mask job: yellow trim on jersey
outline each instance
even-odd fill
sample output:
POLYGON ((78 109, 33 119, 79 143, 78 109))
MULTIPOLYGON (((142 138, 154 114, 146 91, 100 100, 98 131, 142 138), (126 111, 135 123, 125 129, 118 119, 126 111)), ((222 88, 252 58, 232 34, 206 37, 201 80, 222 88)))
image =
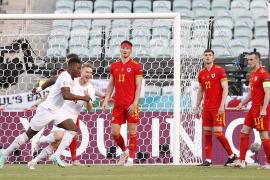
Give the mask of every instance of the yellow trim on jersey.
POLYGON ((270 82, 263 82, 263 87, 270 87, 270 82))
POLYGON ((220 79, 220 81, 228 80, 226 79, 228 78, 224 78, 220 79))

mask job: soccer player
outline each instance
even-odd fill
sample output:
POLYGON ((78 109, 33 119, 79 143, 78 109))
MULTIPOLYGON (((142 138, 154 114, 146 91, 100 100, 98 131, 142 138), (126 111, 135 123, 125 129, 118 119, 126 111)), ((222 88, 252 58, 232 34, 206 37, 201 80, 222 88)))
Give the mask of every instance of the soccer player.
MULTIPOLYGON (((16 137, 14 141, 10 145, 7 149, 0 149, 0 168, 3 168, 8 156, 12 151, 20 146, 26 142, 39 132, 43 128, 49 123, 55 119, 58 110, 60 109, 64 102, 64 100, 82 100, 88 102, 92 99, 87 95, 81 96, 75 95, 70 92, 70 87, 72 86, 74 78, 80 75, 81 66, 81 62, 78 57, 74 57, 68 60, 68 67, 67 71, 63 72, 57 79, 54 85, 51 89, 47 99, 38 107, 36 112, 34 116, 31 120, 29 129, 24 133, 16 137)), ((67 130, 58 148, 63 148, 70 144, 71 140, 76 134, 77 130, 76 126, 72 120, 66 120, 62 122, 57 126, 67 130)), ((56 155, 51 158, 57 164, 64 163, 56 155)))
POLYGON ((246 153, 249 147, 249 134, 252 128, 254 128, 259 132, 263 147, 266 155, 267 163, 260 168, 266 169, 270 169, 270 141, 268 133, 269 129, 270 107, 269 103, 270 97, 270 78, 269 74, 266 69, 260 66, 260 52, 251 52, 248 56, 248 65, 252 70, 249 79, 250 91, 244 99, 240 103, 238 106, 238 109, 241 109, 243 105, 244 105, 251 101, 252 105, 250 109, 245 118, 240 137, 240 156, 238 160, 231 164, 231 166, 236 167, 245 168, 246 166, 245 157, 246 159, 246 153))
POLYGON ((205 140, 204 148, 206 160, 198 166, 211 166, 212 146, 212 132, 219 141, 227 152, 229 157, 225 165, 226 166, 234 161, 237 157, 232 151, 228 141, 223 132, 223 128, 225 125, 225 103, 228 93, 228 87, 227 76, 223 68, 214 64, 214 51, 210 49, 206 49, 204 52, 204 60, 206 67, 202 69, 199 73, 198 77, 199 85, 199 89, 197 95, 197 101, 195 110, 195 114, 199 115, 199 108, 201 103, 204 95, 204 103, 202 116, 203 124, 203 128, 205 140))
POLYGON ((142 81, 142 77, 143 73, 141 65, 130 57, 132 50, 132 43, 128 41, 123 41, 120 46, 121 58, 110 65, 110 80, 102 107, 103 111, 105 111, 112 93, 115 89, 114 102, 114 106, 112 114, 112 135, 115 141, 122 151, 118 164, 122 165, 133 166, 133 159, 135 158, 137 146, 137 123, 139 119, 138 104, 139 99, 141 90, 142 81), (121 125, 126 123, 127 122, 129 134, 129 151, 126 146, 123 138, 120 133, 121 125), (125 163, 127 159, 127 163, 125 163))
MULTIPOLYGON (((81 77, 77 78, 74 79, 74 84, 72 88, 71 92, 76 95, 83 95, 86 91, 90 96, 92 100, 87 104, 86 105, 88 109, 91 109, 93 105, 92 102, 94 100, 95 96, 95 91, 94 87, 90 84, 90 80, 92 79, 93 67, 91 64, 84 64, 82 67, 81 73, 81 77)), ((37 162, 51 154, 52 154, 53 150, 56 149, 64 134, 64 129, 54 127, 51 132, 48 136, 43 136, 39 141, 39 143, 49 143, 49 145, 40 152, 40 154, 31 161, 28 164, 29 169, 35 169, 34 167, 37 163, 37 162)), ((84 101, 65 101, 65 102, 61 108, 56 116, 55 122, 60 121, 60 122, 66 119, 71 119, 75 122, 74 123, 78 122, 78 117, 82 107, 85 105, 84 101)), ((80 164, 73 162, 77 160, 76 155, 76 146, 75 148, 75 152, 71 151, 72 159, 72 164, 74 165, 78 165, 80 164)))

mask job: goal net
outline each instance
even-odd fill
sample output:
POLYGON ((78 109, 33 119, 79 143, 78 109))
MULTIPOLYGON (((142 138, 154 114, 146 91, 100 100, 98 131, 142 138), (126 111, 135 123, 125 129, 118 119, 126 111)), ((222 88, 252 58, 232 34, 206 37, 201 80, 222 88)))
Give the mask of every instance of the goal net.
MULTIPOLYGON (((132 57, 141 63, 144 71, 144 78, 141 96, 139 101, 140 119, 138 126, 138 147, 135 162, 139 164, 187 164, 200 163, 202 158, 201 143, 201 120, 196 120, 193 112, 197 82, 197 74, 202 66, 202 55, 207 46, 210 24, 209 20, 181 21, 178 14, 170 14, 93 14, 15 15, 0 15, 0 19, 6 24, 11 23, 15 28, 0 34, 1 55, 0 60, 1 69, 0 82, 0 119, 0 148, 7 148, 14 138, 25 131, 29 126, 29 122, 36 110, 30 107, 49 92, 45 90, 36 95, 31 95, 31 90, 38 86, 48 78, 57 74, 58 70, 67 67, 65 56, 69 53, 77 53, 83 62, 92 63, 95 68, 92 82, 97 91, 105 93, 109 77, 109 65, 120 56, 119 43, 124 40, 130 40, 133 44, 133 50, 132 57), (40 26, 32 27, 37 21, 40 26)), ((83 109, 79 117, 80 121, 80 132, 78 136, 78 143, 77 156, 82 164, 115 164, 121 152, 113 140, 111 134, 111 106, 106 113, 101 112, 101 103, 98 98, 94 103, 94 108, 90 113, 83 109)), ((33 158, 33 148, 41 135, 47 135, 52 127, 51 123, 29 142, 18 149, 8 158, 8 163, 25 163, 33 158)), ((121 132, 127 144, 128 134, 126 125, 122 125, 121 132)), ((70 158, 70 153, 68 149, 63 152, 62 158, 68 162, 70 158)), ((51 163, 48 159, 40 163, 51 163)))

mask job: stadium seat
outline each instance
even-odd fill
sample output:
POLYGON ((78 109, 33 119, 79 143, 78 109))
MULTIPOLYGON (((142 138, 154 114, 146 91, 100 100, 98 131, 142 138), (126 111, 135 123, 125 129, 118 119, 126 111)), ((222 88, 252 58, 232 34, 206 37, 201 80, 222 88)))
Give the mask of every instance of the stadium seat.
POLYGON ((68 9, 73 11, 74 9, 74 2, 73 1, 65 0, 60 0, 56 1, 56 10, 64 9, 68 9))
POLYGON ((89 33, 90 33, 90 38, 102 38, 103 37, 103 33, 105 33, 105 35, 108 35, 104 29, 100 28, 94 28, 92 29, 91 29, 89 33))
POLYGON ((232 11, 224 10, 222 11, 220 11, 217 13, 215 18, 216 18, 215 24, 216 24, 221 27, 230 27, 228 28, 232 29, 234 24, 233 19, 231 12, 232 11))
POLYGON ((186 20, 192 20, 194 16, 194 15, 193 11, 187 10, 182 10, 180 11, 181 19, 186 20))
POLYGON ((94 13, 111 13, 112 11, 112 1, 110 0, 97 0, 96 2, 95 0, 94 7, 94 13))
POLYGON ((86 9, 81 8, 77 9, 73 12, 76 14, 90 14, 93 12, 91 10, 87 9, 86 9))
POLYGON ((228 49, 224 48, 216 48, 215 50, 214 48, 215 56, 221 58, 233 57, 234 56, 232 52, 231 53, 228 49))
POLYGON ((167 58, 171 57, 171 55, 169 49, 168 50, 169 44, 169 40, 165 38, 157 38, 155 39, 151 39, 150 42, 150 53, 151 57, 159 58, 157 57, 163 58, 167 58))
POLYGON ((119 51, 119 49, 120 45, 122 41, 127 40, 128 40, 130 39, 122 36, 119 37, 112 37, 109 41, 109 46, 112 47, 117 47, 119 51))
POLYGON ((92 28, 102 28, 109 29, 111 26, 111 20, 93 20, 92 23, 92 28))
POLYGON ((253 27, 253 23, 252 19, 246 19, 238 18, 240 19, 236 19, 235 22, 234 28, 242 28, 240 27, 252 29, 253 27))
POLYGON ((89 32, 91 32, 87 29, 81 29, 83 28, 79 29, 73 29, 71 32, 70 36, 71 38, 74 37, 79 37, 88 39, 89 37, 89 32))
POLYGON ((265 19, 257 19, 255 22, 255 28, 260 27, 260 28, 263 27, 267 28, 267 23, 268 19, 267 18, 265 19))
POLYGON ((122 27, 118 28, 112 28, 111 31, 111 37, 114 38, 129 38, 130 36, 130 30, 129 28, 125 28, 122 27))
POLYGON ((133 28, 132 32, 132 36, 133 38, 137 38, 141 37, 149 39, 151 37, 151 33, 150 29, 144 28, 135 28, 137 27, 133 28))
POLYGON ((118 19, 112 21, 112 28, 117 28, 121 27, 126 28, 130 28, 131 24, 131 20, 123 19, 116 20, 118 19))
POLYGON ((106 52, 106 56, 113 58, 119 58, 120 56, 120 51, 119 46, 109 46, 109 47, 106 52))
POLYGON ((144 37, 136 37, 131 40, 131 41, 133 45, 133 50, 132 55, 135 57, 146 57, 150 56, 149 53, 149 39, 144 37))
POLYGON ((71 20, 54 20, 53 23, 53 28, 63 28, 70 29, 71 27, 71 20))
POLYGON ((243 42, 247 42, 249 45, 251 38, 252 40, 253 35, 252 30, 250 28, 242 27, 238 27, 240 28, 235 28, 234 35, 235 39, 236 38, 242 39, 243 42))
POLYGON ((235 57, 236 55, 236 57, 240 55, 241 53, 246 52, 249 50, 249 45, 244 43, 245 42, 241 41, 241 39, 233 39, 232 41, 231 39, 230 47, 232 50, 235 57))
POLYGON ((68 40, 66 38, 60 37, 54 37, 50 38, 48 42, 49 48, 63 48, 67 49, 68 45, 68 40))
POLYGON ((72 23, 72 29, 76 29, 80 28, 85 29, 90 29, 91 25, 91 20, 73 20, 72 23))
POLYGON ((250 45, 251 50, 255 48, 268 48, 269 46, 269 40, 265 38, 259 38, 251 40, 250 45))
POLYGON ((153 1, 153 12, 156 13, 162 13, 171 12, 171 1, 166 1, 163 0, 159 1, 153 1))
POLYGON ((254 37, 257 38, 263 38, 268 39, 268 28, 266 27, 255 27, 254 33, 254 37))
POLYGON ((152 37, 154 38, 158 37, 159 38, 163 38, 170 39, 171 35, 171 30, 169 28, 165 27, 160 27, 162 28, 153 28, 152 33, 152 37))
POLYGON ((79 9, 86 9, 92 12, 93 10, 93 1, 84 1, 78 0, 76 1, 75 2, 75 11, 79 9))
POLYGON ((148 29, 152 28, 153 21, 152 20, 144 19, 135 19, 133 22, 133 27, 136 28, 134 27, 143 28, 148 28, 148 29))
POLYGON ((197 1, 192 1, 192 9, 193 11, 202 10, 209 10, 210 8, 210 2, 209 1, 199 0, 195 0, 197 1))
POLYGON ((242 0, 240 1, 232 1, 231 4, 231 9, 232 11, 236 11, 240 9, 244 9, 248 10, 249 9, 249 5, 250 5, 249 1, 242 0))
POLYGON ((252 15, 250 11, 245 9, 239 9, 235 11, 232 11, 232 13, 234 20, 239 19, 237 18, 245 19, 249 19, 247 20, 252 19, 252 15))
POLYGON ((216 28, 214 31, 214 38, 219 37, 221 37, 227 39, 232 39, 232 32, 230 28, 216 28))
POLYGON ((195 19, 201 20, 206 19, 208 19, 212 16, 214 16, 214 13, 212 11, 203 9, 198 9, 196 10, 195 11, 195 16, 194 14, 195 19))
POLYGON ((83 47, 79 46, 73 46, 73 47, 69 49, 69 53, 74 53, 78 55, 79 57, 86 58, 84 57, 89 57, 90 53, 88 48, 83 47))
POLYGON ((50 37, 63 37, 67 39, 70 37, 70 30, 69 30, 65 28, 61 29, 60 27, 60 29, 56 28, 54 30, 53 28, 50 32, 50 37))
POLYGON ((199 28, 194 28, 193 33, 193 37, 208 37, 209 36, 208 31, 205 31, 205 29, 199 28))
POLYGON ((73 12, 73 10, 69 9, 57 9, 53 12, 56 14, 72 14, 73 12))
POLYGON ((161 87, 153 85, 146 85, 144 89, 145 89, 144 92, 144 96, 160 96, 161 94, 161 87))
POLYGON ((49 57, 66 57, 66 49, 64 48, 49 48, 48 50, 47 48, 46 56, 49 57))
POLYGON ((171 26, 172 25, 172 21, 165 20, 159 19, 155 19, 157 20, 154 20, 152 25, 154 29, 155 28, 159 28, 166 27, 167 28, 171 26))
POLYGON ((133 12, 136 13, 147 13, 152 12, 151 9, 151 5, 152 7, 151 1, 145 0, 136 0, 134 1, 133 2, 133 12))
POLYGON ((173 3, 173 11, 176 12, 186 11, 190 11, 191 7, 191 1, 189 0, 174 0, 173 3))
POLYGON ((229 47, 225 44, 228 42, 225 42, 225 40, 221 38, 216 38, 212 40, 212 47, 213 49, 220 48, 224 48, 229 47))
POLYGON ((99 46, 92 46, 89 51, 89 55, 90 57, 94 57, 99 58, 102 52, 102 48, 99 46))
POLYGON ((90 36, 90 38, 91 38, 88 42, 90 48, 90 50, 92 46, 101 46, 102 41, 102 37, 94 37, 90 36))
POLYGON ((251 1, 250 6, 250 11, 251 11, 254 18, 255 19, 259 19, 258 17, 262 15, 263 14, 267 15, 267 9, 268 11, 267 7, 266 2, 267 4, 267 0, 263 0, 265 1, 251 1))
POLYGON ((76 37, 72 37, 69 41, 69 48, 80 46, 83 47, 88 47, 88 39, 85 39, 87 38, 80 36, 82 37, 78 36, 74 36, 76 37))
POLYGON ((229 10, 230 6, 230 1, 226 0, 213 0, 212 3, 212 10, 215 14, 220 11, 225 10, 229 10))
POLYGON ((114 13, 131 13, 132 5, 131 1, 119 0, 118 1, 114 1, 113 7, 114 5, 114 13))

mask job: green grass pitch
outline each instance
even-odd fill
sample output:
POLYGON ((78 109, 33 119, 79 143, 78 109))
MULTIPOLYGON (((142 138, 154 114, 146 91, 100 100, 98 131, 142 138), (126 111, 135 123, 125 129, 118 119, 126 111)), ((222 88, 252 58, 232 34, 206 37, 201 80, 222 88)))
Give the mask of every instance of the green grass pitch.
POLYGON ((250 167, 243 169, 238 169, 226 168, 222 166, 214 166, 210 168, 199 167, 193 166, 149 166, 151 165, 141 166, 126 167, 120 166, 99 166, 95 165, 91 166, 77 166, 62 168, 52 165, 38 165, 35 170, 30 170, 24 165, 7 165, 2 169, 0 169, 0 180, 46 180, 50 179, 57 180, 70 180, 74 179, 79 180, 145 180, 207 180, 215 180, 219 179, 230 180, 247 180, 251 179, 258 180, 270 180, 270 170, 258 170, 257 167, 250 167))

